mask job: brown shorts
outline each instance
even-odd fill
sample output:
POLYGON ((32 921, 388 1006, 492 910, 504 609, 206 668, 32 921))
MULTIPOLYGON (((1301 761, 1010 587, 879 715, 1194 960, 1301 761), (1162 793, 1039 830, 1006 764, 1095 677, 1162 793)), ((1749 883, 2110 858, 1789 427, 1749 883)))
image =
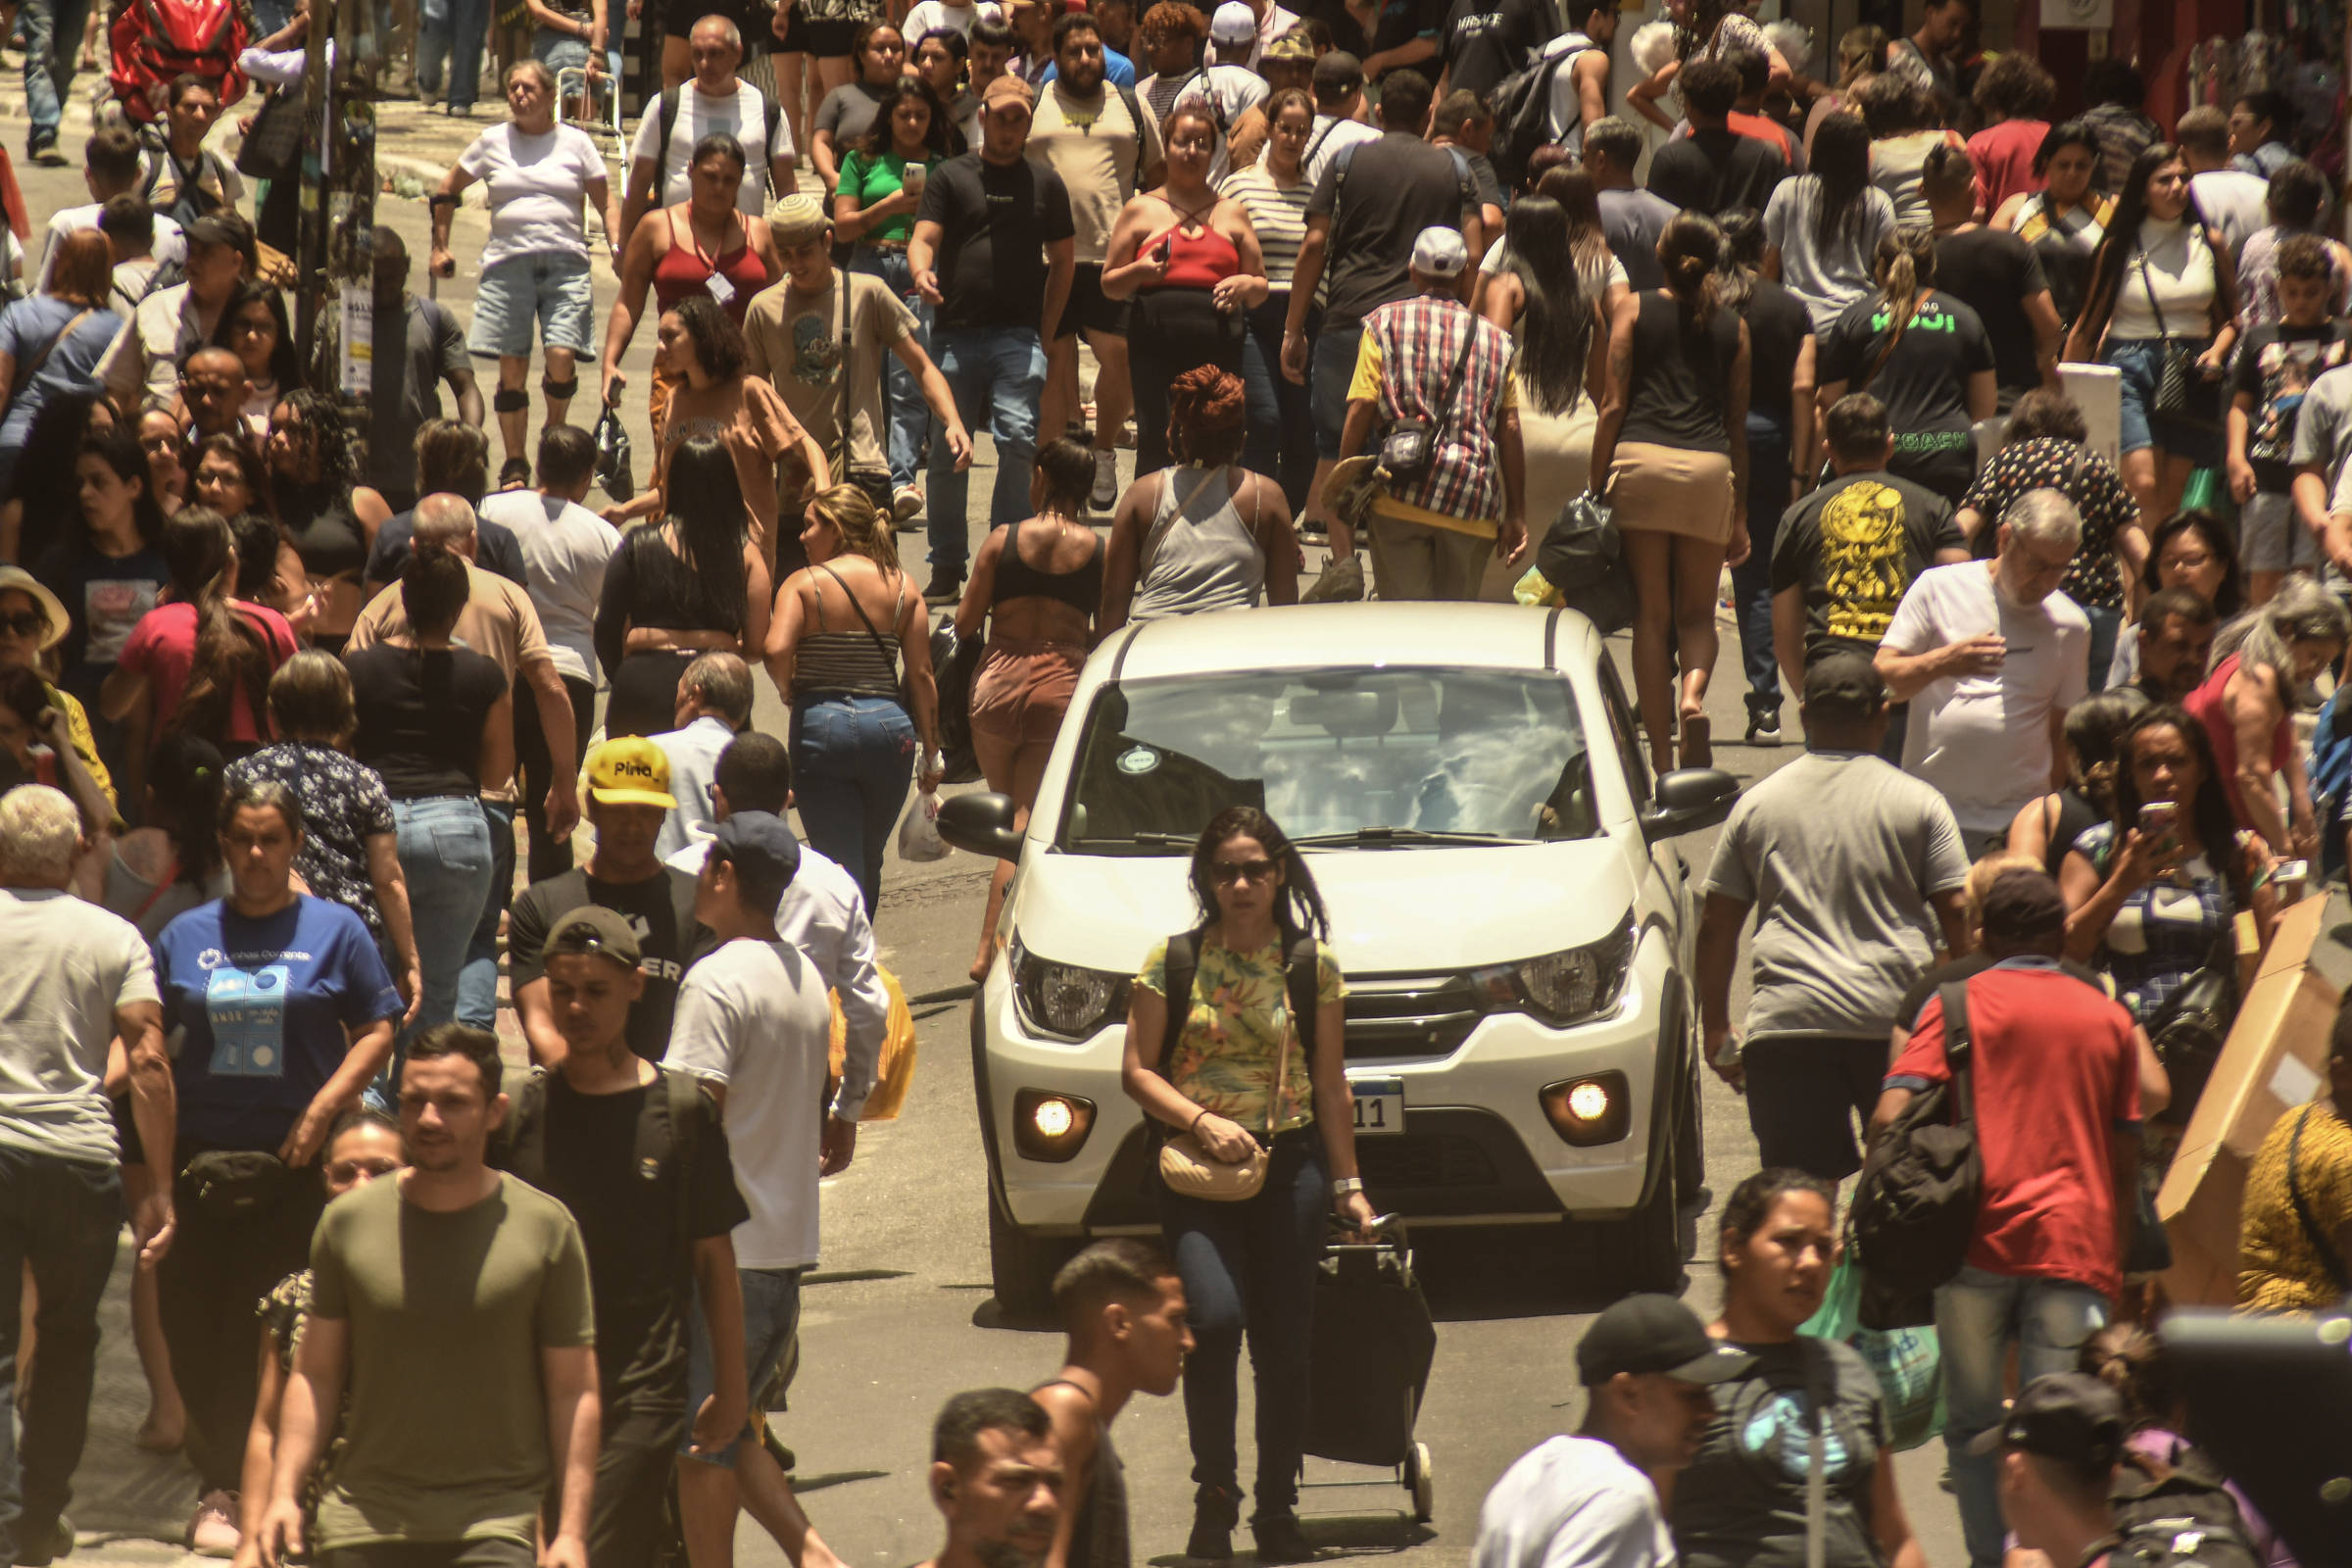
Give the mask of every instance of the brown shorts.
POLYGON ((970 718, 975 734, 1008 748, 1052 743, 1068 709, 1086 654, 1083 648, 1057 643, 990 640, 974 678, 970 718))

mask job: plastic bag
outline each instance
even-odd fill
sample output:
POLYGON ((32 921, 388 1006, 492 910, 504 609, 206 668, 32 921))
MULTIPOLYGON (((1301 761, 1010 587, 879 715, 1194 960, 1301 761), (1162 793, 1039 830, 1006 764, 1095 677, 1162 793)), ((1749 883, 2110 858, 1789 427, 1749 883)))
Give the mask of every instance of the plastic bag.
POLYGON ((1944 1423, 1938 1338, 1932 1326, 1883 1331, 1861 1327, 1858 1314, 1864 1273, 1853 1260, 1850 1246, 1835 1269, 1821 1308, 1799 1330, 1817 1338, 1844 1341, 1863 1356, 1879 1383, 1892 1447, 1899 1450, 1920 1446, 1940 1434, 1944 1423))
MULTIPOLYGON (((910 1088, 917 1057, 916 1034, 907 999, 898 978, 886 967, 877 965, 878 974, 891 1000, 876 1082, 860 1112, 860 1122, 895 1120, 899 1116, 910 1088)), ((842 1073, 846 1055, 847 1022, 836 992, 828 995, 832 1011, 830 1056, 830 1071, 837 1079, 842 1073)))
POLYGON ((902 822, 898 837, 898 851, 902 859, 912 862, 931 862, 946 858, 952 851, 939 833, 936 820, 940 809, 940 800, 935 792, 925 791, 918 794, 902 822))

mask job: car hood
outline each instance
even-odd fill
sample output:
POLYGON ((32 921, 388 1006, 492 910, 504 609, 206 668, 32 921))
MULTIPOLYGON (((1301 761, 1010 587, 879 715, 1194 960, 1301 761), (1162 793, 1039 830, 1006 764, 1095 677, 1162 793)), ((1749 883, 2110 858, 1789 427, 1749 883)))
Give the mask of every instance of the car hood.
MULTIPOLYGON (((1306 858, 1332 917, 1334 950, 1346 971, 1368 974, 1447 972, 1525 958, 1598 940, 1622 925, 1635 893, 1625 854, 1607 838, 1544 845, 1309 851, 1306 858)), ((1198 910, 1187 881, 1188 857, 1105 857, 1031 852, 1014 890, 1013 933, 1025 950, 1047 959, 1119 973, 1134 973, 1152 945, 1197 922, 1198 910)))

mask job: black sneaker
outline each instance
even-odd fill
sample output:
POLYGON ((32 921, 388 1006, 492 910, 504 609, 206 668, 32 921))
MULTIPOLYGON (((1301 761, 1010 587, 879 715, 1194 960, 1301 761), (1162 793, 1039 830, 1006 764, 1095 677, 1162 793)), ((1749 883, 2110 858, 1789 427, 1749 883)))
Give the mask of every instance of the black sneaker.
POLYGON ((1194 1520, 1185 1549, 1185 1556, 1196 1561, 1226 1562, 1233 1557, 1232 1532, 1239 1520, 1239 1495, 1220 1487, 1203 1484, 1197 1489, 1194 1520))
POLYGON ((68 168, 69 160, 59 149, 54 142, 29 150, 30 161, 38 166, 46 168, 68 168))
POLYGON ((1744 738, 1748 745, 1762 747, 1777 747, 1783 742, 1779 707, 1769 709, 1751 708, 1744 738))
POLYGON ((1295 1564, 1315 1561, 1317 1551, 1303 1534, 1295 1514, 1286 1513, 1252 1521, 1250 1527, 1254 1541, 1256 1560, 1262 1564, 1295 1564))
POLYGON ((46 1533, 35 1530, 23 1534, 25 1544, 19 1548, 15 1561, 22 1568, 44 1568, 56 1559, 71 1555, 75 1545, 74 1528, 68 1517, 60 1515, 46 1533))
POLYGON ((943 570, 935 571, 923 595, 926 604, 934 607, 957 604, 961 597, 965 581, 963 572, 943 570))

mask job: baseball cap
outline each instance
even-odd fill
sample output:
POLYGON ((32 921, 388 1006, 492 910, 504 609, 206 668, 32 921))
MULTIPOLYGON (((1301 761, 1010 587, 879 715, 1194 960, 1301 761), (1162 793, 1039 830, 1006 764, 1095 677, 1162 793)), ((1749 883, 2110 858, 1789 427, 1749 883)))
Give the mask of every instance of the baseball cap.
POLYGON ((823 209, 816 200, 803 193, 795 192, 780 199, 771 209, 768 220, 773 235, 779 243, 790 244, 804 243, 822 235, 829 225, 823 209))
POLYGON ((1462 237, 1455 229, 1444 226, 1432 226, 1421 231, 1414 244, 1410 262, 1411 270, 1431 277, 1449 278, 1458 276, 1468 265, 1468 255, 1462 237))
POLYGON ((1311 79, 1316 96, 1320 99, 1340 96, 1360 89, 1363 84, 1363 74, 1360 60, 1351 53, 1335 49, 1316 60, 1311 79))
POLYGON ((542 947, 543 957, 565 956, 591 956, 604 957, 633 969, 643 959, 640 940, 624 914, 605 906, 587 904, 560 916, 542 947))
POLYGON ((1212 42, 1233 44, 1252 42, 1256 35, 1257 24, 1254 14, 1243 0, 1226 0, 1215 8, 1208 33, 1212 42))
POLYGON ((657 806, 670 810, 677 803, 669 793, 669 764, 665 752, 650 739, 632 736, 606 740, 588 756, 585 769, 591 798, 596 804, 657 806))
POLYGON ((981 102, 983 109, 992 110, 1010 104, 1017 104, 1025 112, 1034 112, 1035 94, 1024 81, 1010 75, 1002 75, 990 82, 983 92, 981 102))
POLYGON ((796 874, 802 857, 799 842, 783 818, 767 811, 746 810, 733 812, 714 827, 710 840, 713 852, 735 866, 739 876, 751 882, 787 886, 796 874))
POLYGON ((2055 880, 2039 870, 2020 868, 2004 872, 1994 879, 1982 900, 1982 928, 1987 937, 2011 943, 2031 941, 2046 937, 2064 928, 2068 910, 2055 880))
POLYGON ((1260 60, 1300 61, 1314 61, 1316 57, 1312 37, 1302 28, 1295 27, 1287 30, 1267 45, 1260 60))
POLYGON ((1601 1313, 1577 1347, 1576 1357, 1582 1384, 1595 1388, 1619 1373, 1668 1375, 1687 1383, 1706 1386, 1743 1376, 1753 1367, 1755 1356, 1713 1339, 1695 1313, 1679 1299, 1656 1294, 1638 1294, 1620 1299, 1601 1313))
POLYGON ((2057 1372, 2038 1377, 2022 1389, 1999 1426, 1979 1435, 1969 1446, 1969 1453, 1981 1456, 2014 1448, 2092 1470, 2112 1464, 2121 1456, 2130 1425, 2119 1394, 2099 1379, 2081 1372, 2057 1372))
POLYGON ((255 259, 255 236, 252 228, 238 213, 213 213, 193 220, 182 229, 185 240, 190 245, 225 246, 235 249, 250 263, 255 259))
POLYGON ((43 614, 46 622, 38 645, 43 652, 64 640, 71 630, 71 619, 62 603, 53 592, 21 566, 0 564, 0 593, 15 591, 30 597, 43 614))
POLYGON ((1886 686, 1870 659, 1853 651, 1829 654, 1805 670, 1800 701, 1805 708, 1823 716, 1866 719, 1877 715, 1886 701, 1886 686))

